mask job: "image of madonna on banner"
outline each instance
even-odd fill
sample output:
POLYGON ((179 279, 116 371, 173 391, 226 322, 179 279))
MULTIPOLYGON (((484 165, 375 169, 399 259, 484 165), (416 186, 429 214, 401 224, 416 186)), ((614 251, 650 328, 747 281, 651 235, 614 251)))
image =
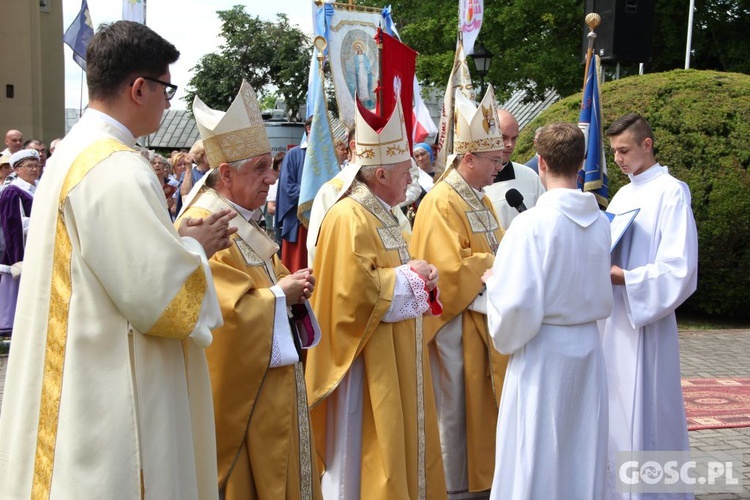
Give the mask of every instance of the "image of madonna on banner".
POLYGON ((375 110, 376 96, 375 89, 378 83, 379 73, 379 56, 374 37, 382 17, 379 12, 362 12, 343 10, 334 5, 335 10, 330 23, 330 30, 328 42, 329 59, 340 118, 347 127, 351 128, 354 124, 355 92, 366 109, 375 110))

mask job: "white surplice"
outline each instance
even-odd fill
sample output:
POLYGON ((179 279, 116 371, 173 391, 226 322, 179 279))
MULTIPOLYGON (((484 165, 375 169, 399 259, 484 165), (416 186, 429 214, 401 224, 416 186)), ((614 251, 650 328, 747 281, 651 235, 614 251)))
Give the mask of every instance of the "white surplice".
POLYGON ((514 179, 496 182, 484 188, 486 194, 492 203, 498 216, 498 221, 503 229, 507 230, 514 218, 519 215, 518 210, 510 206, 506 200, 505 195, 511 189, 516 189, 523 197, 523 202, 527 209, 534 207, 538 199, 545 191, 538 174, 528 167, 524 165, 513 162, 511 164, 515 175, 514 179))
POLYGON ((172 225, 161 185, 147 160, 131 150, 136 140, 120 122, 90 108, 57 148, 36 191, 27 244, 0 421, 0 499, 27 499, 33 496, 56 499, 107 498, 130 499, 218 499, 213 409, 210 384, 203 348, 212 342, 210 330, 223 322, 204 251, 194 238, 180 238, 172 225))
POLYGON ((496 438, 496 459, 491 498, 506 500, 536 499, 601 500, 606 482, 607 392, 605 367, 596 321, 608 317, 612 307, 610 276, 610 228, 593 195, 570 189, 554 189, 542 195, 534 208, 519 215, 501 242, 493 268, 493 275, 488 282, 488 322, 495 349, 511 355, 502 392, 496 438))
MULTIPOLYGON (((612 213, 622 213, 637 208, 641 210, 612 254, 612 263, 624 268, 625 286, 614 286, 614 306, 612 316, 600 325, 608 373, 610 428, 609 450, 611 491, 614 491, 617 453, 631 451, 677 451, 690 449, 680 379, 680 366, 677 325, 674 310, 696 290, 698 249, 696 227, 691 208, 691 196, 687 185, 668 174, 666 168, 657 164, 638 176, 629 175, 631 182, 619 190, 607 209, 612 213)), ((615 498, 641 498, 627 493, 615 498)))

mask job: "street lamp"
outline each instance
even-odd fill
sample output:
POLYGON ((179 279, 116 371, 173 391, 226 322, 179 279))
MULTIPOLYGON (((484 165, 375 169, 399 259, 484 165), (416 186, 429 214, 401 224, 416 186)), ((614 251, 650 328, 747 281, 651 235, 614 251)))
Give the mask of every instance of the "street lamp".
POLYGON ((481 94, 484 90, 484 78, 488 73, 493 56, 494 55, 480 43, 474 47, 473 53, 471 55, 474 61, 478 75, 480 76, 481 87, 480 88, 480 95, 476 98, 481 101, 481 94))

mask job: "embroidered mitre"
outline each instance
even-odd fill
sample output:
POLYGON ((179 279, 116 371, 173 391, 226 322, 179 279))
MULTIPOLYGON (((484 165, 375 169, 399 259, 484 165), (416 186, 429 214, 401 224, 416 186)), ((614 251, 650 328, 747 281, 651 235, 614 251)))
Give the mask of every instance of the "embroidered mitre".
POLYGON ((222 163, 228 163, 251 158, 272 152, 271 147, 268 139, 257 98, 253 89, 247 82, 243 80, 238 94, 229 108, 226 112, 211 109, 196 95, 193 104, 193 112, 206 152, 211 168, 216 168, 222 163))
POLYGON ((490 84, 478 108, 457 89, 455 94, 454 133, 453 149, 455 154, 460 154, 499 150, 503 149, 502 133, 499 126, 494 91, 490 84))
POLYGON ((357 99, 355 119, 355 136, 357 163, 362 166, 374 165, 381 166, 399 163, 412 158, 400 100, 397 99, 395 108, 387 119, 377 115, 366 109, 357 99))

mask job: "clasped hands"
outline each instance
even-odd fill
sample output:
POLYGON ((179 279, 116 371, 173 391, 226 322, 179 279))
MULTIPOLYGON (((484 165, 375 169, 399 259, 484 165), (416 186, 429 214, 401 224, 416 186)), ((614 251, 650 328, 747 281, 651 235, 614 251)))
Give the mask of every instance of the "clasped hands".
POLYGON ((438 278, 438 270, 434 265, 430 264, 423 260, 413 260, 406 264, 425 281, 427 291, 432 291, 437 286, 438 278))
POLYGON ((280 279, 277 284, 286 295, 287 305, 302 304, 310 297, 314 289, 315 279, 310 268, 303 268, 280 279))

